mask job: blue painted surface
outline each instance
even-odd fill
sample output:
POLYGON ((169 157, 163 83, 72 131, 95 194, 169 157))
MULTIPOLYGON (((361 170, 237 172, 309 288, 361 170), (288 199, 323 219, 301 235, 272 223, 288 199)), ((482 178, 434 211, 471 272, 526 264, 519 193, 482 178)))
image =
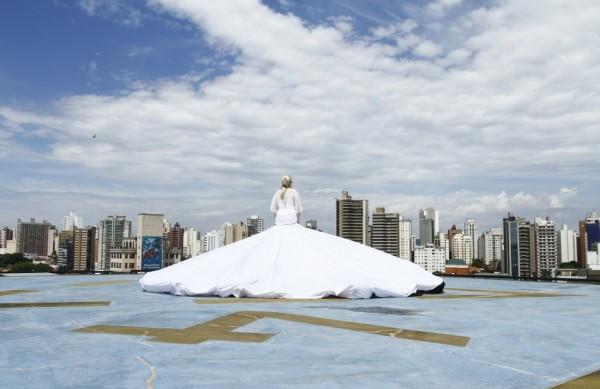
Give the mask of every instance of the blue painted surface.
POLYGON ((111 307, 0 309, 0 388, 66 388, 145 387, 153 366, 156 372, 154 388, 191 387, 291 387, 466 388, 546 388, 600 368, 600 286, 450 278, 446 280, 448 287, 525 291, 537 291, 577 295, 552 298, 458 299, 379 299, 332 302, 264 303, 205 305, 195 304, 193 298, 143 293, 135 282, 140 276, 62 276, 58 277, 0 277, 0 289, 38 289, 38 293, 1 296, 0 302, 111 300, 111 307), (105 334, 73 333, 73 329, 99 324, 183 328, 240 310, 276 311, 403 328, 467 336, 472 338, 465 348, 406 340, 273 319, 260 320, 238 329, 245 332, 266 332, 276 334, 264 343, 246 343, 211 341, 194 345, 184 345, 150 342, 143 337, 105 334), (73 283, 130 279, 132 283, 80 288, 73 283), (394 308, 384 313, 376 313, 376 307, 394 308))

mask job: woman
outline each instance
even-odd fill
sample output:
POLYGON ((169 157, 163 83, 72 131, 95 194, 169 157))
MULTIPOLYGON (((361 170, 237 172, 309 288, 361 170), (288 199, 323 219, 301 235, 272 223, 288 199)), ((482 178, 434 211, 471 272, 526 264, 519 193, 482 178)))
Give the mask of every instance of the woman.
POLYGON ((195 296, 221 296, 277 298, 321 298, 331 296, 350 298, 393 297, 404 297, 422 293, 438 293, 443 291, 444 283, 442 279, 429 273, 413 263, 353 241, 302 227, 298 222, 302 207, 299 194, 292 186, 292 178, 284 175, 280 190, 272 197, 271 210, 275 216, 275 225, 263 232, 221 248, 205 253, 169 267, 146 274, 139 282, 145 291, 195 296))

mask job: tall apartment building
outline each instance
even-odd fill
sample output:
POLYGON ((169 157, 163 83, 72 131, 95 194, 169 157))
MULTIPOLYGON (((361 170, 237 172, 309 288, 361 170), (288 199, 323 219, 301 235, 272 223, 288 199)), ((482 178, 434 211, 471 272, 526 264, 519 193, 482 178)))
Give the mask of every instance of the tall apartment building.
POLYGON ((536 249, 536 270, 535 275, 538 277, 544 277, 544 278, 553 276, 553 272, 558 266, 558 247, 556 229, 556 224, 547 217, 546 219, 536 218, 534 226, 535 227, 536 249))
POLYGON ((149 271, 161 269, 163 265, 164 244, 165 238, 168 233, 168 228, 165 230, 165 224, 164 215, 156 213, 140 213, 138 216, 137 233, 136 248, 136 269, 144 271, 149 271))
POLYGON ((566 263, 574 261, 577 261, 577 237, 575 231, 569 230, 567 225, 563 225, 562 229, 557 232, 558 254, 559 263, 566 263))
POLYGON ((426 208, 419 211, 419 231, 420 245, 425 246, 428 244, 433 244, 435 237, 439 231, 439 214, 437 210, 433 208, 426 208))
POLYGON ((57 253, 57 264, 62 270, 69 271, 73 270, 74 248, 74 244, 73 229, 69 230, 64 230, 59 233, 59 241, 57 253))
POLYGON ((224 238, 220 233, 220 232, 216 230, 212 230, 204 234, 202 239, 203 243, 203 252, 208 252, 222 247, 224 238))
POLYGON ((96 232, 97 228, 95 227, 87 227, 85 228, 77 228, 73 229, 73 266, 71 270, 78 272, 83 272, 92 271, 93 269, 96 256, 97 247, 95 243, 96 232))
POLYGON ((202 253, 202 241, 199 232, 195 228, 191 227, 186 230, 184 234, 183 241, 183 251, 184 259, 196 256, 202 253))
POLYGON ((434 240, 434 246, 443 249, 445 253, 445 260, 448 261, 450 257, 449 258, 450 248, 450 243, 446 236, 446 234, 442 232, 438 232, 435 237, 434 240))
POLYGON ((97 227, 98 243, 96 260, 95 261, 95 271, 110 271, 110 250, 120 247, 122 241, 124 236, 126 217, 114 215, 115 216, 110 216, 100 221, 97 227))
POLYGON ((521 277, 528 278, 537 276, 537 264, 536 235, 535 226, 528 221, 522 218, 517 218, 509 213, 508 217, 503 219, 504 255, 501 266, 502 271, 514 277, 521 277))
MULTIPOLYGON (((448 230, 447 237, 448 241, 451 243, 455 234, 461 234, 463 231, 460 229, 455 226, 457 225, 452 225, 452 227, 448 230)), ((450 246, 450 258, 454 258, 451 245, 450 246)))
POLYGON ((461 233, 454 234, 450 245, 453 257, 453 259, 459 259, 464 261, 467 265, 471 265, 473 262, 473 249, 472 236, 461 233))
POLYGON ((445 251, 441 248, 436 247, 432 244, 429 244, 425 246, 419 246, 415 247, 414 252, 414 263, 420 266, 426 270, 426 271, 443 273, 445 269, 446 261, 445 257, 446 255, 445 251))
POLYGON ((16 249, 18 253, 21 253, 36 256, 50 256, 54 250, 53 243, 54 239, 50 231, 53 227, 51 224, 44 220, 42 223, 36 222, 33 218, 28 222, 23 222, 19 218, 17 222, 16 241, 16 249), (49 240, 52 242, 49 245, 49 240))
POLYGON ((82 218, 77 216, 77 214, 73 212, 69 212, 69 215, 64 216, 63 219, 63 231, 70 230, 74 228, 84 227, 83 226, 83 222, 82 218))
POLYGON ((255 235, 264 231, 264 220, 260 217, 258 215, 254 215, 249 218, 248 218, 246 222, 248 233, 248 237, 255 235))
POLYGON ((7 248, 7 241, 10 241, 14 239, 14 234, 13 230, 8 227, 4 227, 0 232, 0 248, 7 248))
POLYGON ((412 223, 410 219, 406 219, 400 216, 399 221, 399 258, 407 260, 412 260, 412 223))
POLYGON ((482 234, 479 238, 478 248, 479 252, 479 259, 483 260, 485 264, 494 268, 502 261, 503 247, 503 233, 501 228, 492 228, 482 234))
POLYGON ((377 207, 372 217, 371 243, 371 247, 385 252, 398 257, 399 255, 399 213, 386 213, 385 208, 377 207))
POLYGON ((235 224, 230 223, 226 223, 224 227, 224 246, 241 240, 247 238, 249 234, 248 231, 248 226, 241 221, 239 223, 235 224))
POLYGON ((474 219, 467 219, 464 224, 464 234, 471 237, 472 245, 473 258, 477 260, 479 252, 478 247, 478 232, 477 225, 474 219))
POLYGON ((368 227, 369 223, 368 206, 368 200, 361 200, 353 199, 347 191, 342 191, 341 198, 336 200, 336 235, 362 244, 368 244, 368 227))

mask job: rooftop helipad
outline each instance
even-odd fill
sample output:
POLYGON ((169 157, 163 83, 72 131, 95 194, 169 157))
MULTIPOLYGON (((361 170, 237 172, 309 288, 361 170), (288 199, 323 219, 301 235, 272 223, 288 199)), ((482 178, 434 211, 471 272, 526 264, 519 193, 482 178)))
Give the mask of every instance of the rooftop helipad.
POLYGON ((448 278, 446 294, 400 299, 345 300, 341 299, 295 300, 194 298, 142 293, 138 285, 139 276, 41 276, 37 277, 0 277, 0 388, 208 387, 300 387, 521 388, 547 388, 566 383, 565 388, 577 385, 600 385, 600 356, 600 285, 591 285, 448 278))

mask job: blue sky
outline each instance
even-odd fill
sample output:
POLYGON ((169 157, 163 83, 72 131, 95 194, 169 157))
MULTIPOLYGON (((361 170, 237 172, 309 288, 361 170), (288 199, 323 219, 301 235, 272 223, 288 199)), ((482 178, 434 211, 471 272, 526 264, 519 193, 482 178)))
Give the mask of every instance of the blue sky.
POLYGON ((74 210, 89 224, 116 212, 134 218, 138 212, 164 212, 169 220, 205 230, 257 213, 268 217, 268 204, 282 174, 291 174, 304 198, 307 217, 317 218, 326 231, 334 231, 334 200, 342 189, 371 202, 415 219, 419 208, 438 207, 443 229, 470 217, 479 221, 482 229, 497 225, 508 210, 525 217, 550 216, 573 227, 587 211, 598 208, 600 126, 598 81, 600 74, 599 38, 593 32, 600 12, 597 1, 553 1, 543 2, 442 0, 405 2, 391 1, 239 1, 206 3, 187 0, 117 1, 26 1, 0 2, 0 160, 0 224, 14 226, 17 218, 46 218, 58 224, 64 214, 74 210))

